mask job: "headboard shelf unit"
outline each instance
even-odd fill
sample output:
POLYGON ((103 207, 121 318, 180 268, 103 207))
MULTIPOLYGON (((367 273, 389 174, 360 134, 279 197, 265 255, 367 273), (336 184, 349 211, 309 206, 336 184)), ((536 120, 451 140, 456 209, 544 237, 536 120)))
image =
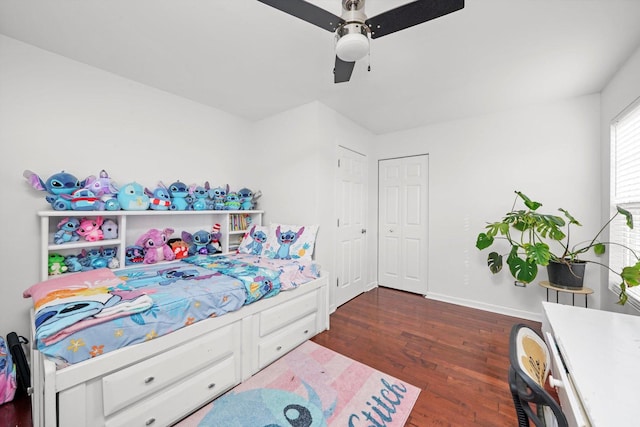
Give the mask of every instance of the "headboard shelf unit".
POLYGON ((141 211, 77 211, 71 210, 63 211, 47 210, 38 212, 41 222, 41 280, 49 279, 48 262, 50 253, 59 253, 63 255, 80 253, 84 249, 88 250, 92 248, 109 247, 117 247, 117 256, 121 267, 125 266, 125 251, 126 247, 134 244, 138 237, 151 228, 163 229, 168 228, 174 229, 174 233, 170 238, 180 238, 182 231, 193 233, 201 229, 211 231, 214 224, 220 224, 221 242, 223 254, 234 251, 249 225, 262 225, 263 210, 226 211, 222 210, 174 211, 147 210, 141 211), (54 244, 54 236, 58 229, 57 225, 62 219, 68 217, 85 218, 102 216, 104 220, 111 219, 118 225, 118 237, 113 239, 106 239, 92 242, 84 240, 81 236, 79 241, 54 244))

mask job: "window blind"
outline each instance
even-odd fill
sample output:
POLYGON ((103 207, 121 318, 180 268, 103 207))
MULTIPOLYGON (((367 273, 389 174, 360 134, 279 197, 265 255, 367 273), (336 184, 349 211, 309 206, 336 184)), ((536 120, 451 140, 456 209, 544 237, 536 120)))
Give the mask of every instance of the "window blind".
MULTIPOLYGON (((631 212, 634 218, 634 227, 632 231, 625 224, 625 218, 619 215, 610 226, 610 241, 627 246, 630 250, 617 245, 610 245, 609 264, 614 271, 621 271, 623 266, 636 264, 640 252, 640 107, 640 98, 621 113, 611 124, 611 214, 615 213, 617 204, 631 212)), ((640 311, 640 286, 627 289, 629 299, 627 303, 640 311)), ((622 279, 616 274, 610 271, 609 278, 609 288, 618 294, 620 290, 619 285, 622 279)))

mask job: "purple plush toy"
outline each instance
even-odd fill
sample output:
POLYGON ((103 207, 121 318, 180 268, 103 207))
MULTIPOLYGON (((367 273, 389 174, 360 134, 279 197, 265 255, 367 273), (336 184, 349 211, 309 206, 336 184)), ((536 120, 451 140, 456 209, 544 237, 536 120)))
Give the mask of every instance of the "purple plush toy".
POLYGON ((174 230, 170 228, 166 228, 163 230, 151 229, 138 238, 135 245, 144 247, 144 263, 150 264, 165 260, 175 260, 175 254, 167 243, 174 230))

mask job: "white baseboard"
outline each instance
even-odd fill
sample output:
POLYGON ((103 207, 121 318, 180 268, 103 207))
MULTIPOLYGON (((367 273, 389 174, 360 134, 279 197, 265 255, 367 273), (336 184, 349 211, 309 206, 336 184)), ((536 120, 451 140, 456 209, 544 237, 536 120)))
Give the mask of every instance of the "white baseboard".
POLYGON ((541 313, 536 313, 519 310, 515 310, 511 308, 489 304, 481 303, 477 301, 453 297, 435 293, 428 293, 425 298, 458 305, 477 309, 504 315, 514 317, 540 322, 542 321, 542 317, 541 313))
MULTIPOLYGON (((529 312, 520 310, 515 310, 511 308, 489 304, 481 303, 477 301, 453 297, 436 293, 428 293, 425 298, 453 304, 481 310, 504 315, 519 318, 540 322, 542 321, 542 314, 540 313, 529 312)), ((366 292, 378 287, 378 283, 372 282, 367 287, 366 292)))

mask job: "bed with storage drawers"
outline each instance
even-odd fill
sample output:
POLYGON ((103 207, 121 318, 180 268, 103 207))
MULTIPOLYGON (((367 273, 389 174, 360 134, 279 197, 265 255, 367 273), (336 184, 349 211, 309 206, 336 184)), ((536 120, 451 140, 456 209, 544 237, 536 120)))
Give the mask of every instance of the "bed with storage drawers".
MULTIPOLYGON (((121 300, 141 294, 152 297, 151 307, 131 305, 133 312, 112 311, 112 317, 102 321, 94 312, 80 320, 82 326, 53 328, 49 325, 65 321, 70 310, 86 309, 87 305, 69 297, 68 307, 41 297, 32 311, 32 341, 31 362, 33 414, 34 426, 162 426, 171 425, 251 376, 298 345, 329 327, 328 279, 320 273, 281 289, 277 278, 261 274, 243 283, 232 262, 237 262, 232 254, 225 257, 195 257, 185 266, 185 261, 147 269, 162 273, 157 284, 135 269, 117 270, 114 275, 119 281, 97 281, 84 292, 113 310, 116 294, 121 300), (219 298, 221 307, 213 304, 201 318, 193 313, 208 304, 203 301, 178 303, 158 309, 169 288, 182 286, 193 294, 201 295, 199 287, 211 280, 211 287, 216 286, 227 273, 231 275, 231 281, 244 290, 250 301, 234 302, 234 292, 219 298), (104 344, 88 331, 103 328, 102 335, 112 333, 134 337, 120 346, 104 339, 104 344), (175 326, 166 326, 165 312, 171 312, 178 322, 175 326), (103 297, 96 288, 106 288, 111 293, 103 297), (183 314, 175 308, 190 307, 183 314), (251 298, 251 291, 258 291, 258 297, 251 298), (229 270, 217 270, 218 264, 229 270)), ((32 288, 25 296, 37 294, 38 289, 32 288)), ((51 292, 51 281, 46 281, 47 291, 51 292)), ((257 263, 244 257, 241 262, 257 263)))

